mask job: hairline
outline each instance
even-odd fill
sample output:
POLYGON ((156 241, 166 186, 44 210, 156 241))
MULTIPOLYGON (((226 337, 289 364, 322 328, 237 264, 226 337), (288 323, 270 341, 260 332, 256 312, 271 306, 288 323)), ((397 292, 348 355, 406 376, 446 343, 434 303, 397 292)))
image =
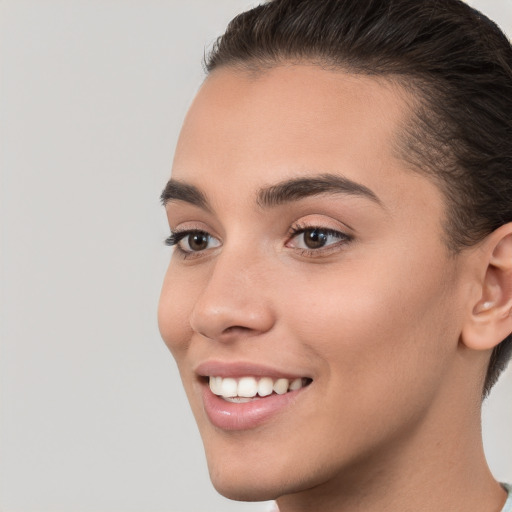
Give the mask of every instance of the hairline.
MULTIPOLYGON (((438 189, 441 194, 443 205, 443 217, 441 221, 443 235, 442 240, 449 253, 454 256, 458 254, 464 249, 477 244, 483 237, 471 244, 459 244, 454 234, 456 230, 453 224, 454 218, 454 202, 449 193, 449 183, 443 176, 443 170, 427 162, 425 153, 420 155, 412 151, 412 142, 423 144, 413 133, 416 128, 425 132, 420 126, 419 113, 421 109, 426 109, 434 114, 432 102, 428 98, 428 92, 432 93, 433 87, 426 78, 418 74, 379 71, 369 66, 360 66, 335 60, 311 53, 311 55, 292 56, 280 55, 273 57, 255 57, 245 60, 237 59, 217 65, 212 69, 208 70, 205 79, 221 70, 231 70, 243 74, 250 79, 256 80, 275 68, 289 66, 309 66, 336 73, 341 73, 373 79, 384 86, 389 85, 400 90, 402 100, 406 109, 405 119, 400 123, 394 135, 392 150, 393 155, 406 165, 407 169, 423 176, 430 180, 438 189)), ((430 147, 431 152, 438 148, 430 147)))

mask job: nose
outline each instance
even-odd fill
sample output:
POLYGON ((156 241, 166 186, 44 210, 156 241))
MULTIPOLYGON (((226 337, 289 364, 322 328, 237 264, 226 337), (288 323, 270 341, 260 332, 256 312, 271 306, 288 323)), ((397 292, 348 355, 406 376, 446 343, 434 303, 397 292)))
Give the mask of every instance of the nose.
POLYGON ((194 331, 209 339, 226 342, 234 340, 240 337, 250 337, 270 331, 275 322, 275 314, 270 299, 268 282, 269 278, 268 272, 262 260, 254 257, 245 258, 241 253, 223 251, 212 264, 211 271, 207 281, 195 304, 190 317, 190 325, 194 331))

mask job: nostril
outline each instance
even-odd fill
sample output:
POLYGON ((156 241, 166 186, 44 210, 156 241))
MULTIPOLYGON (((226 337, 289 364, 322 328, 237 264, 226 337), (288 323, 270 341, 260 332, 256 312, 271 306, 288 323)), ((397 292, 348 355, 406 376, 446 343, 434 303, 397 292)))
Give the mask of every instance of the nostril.
POLYGON ((236 333, 238 332, 243 333, 251 331, 252 329, 248 327, 241 326, 235 325, 236 326, 231 326, 225 329, 224 328, 223 334, 227 334, 236 333))

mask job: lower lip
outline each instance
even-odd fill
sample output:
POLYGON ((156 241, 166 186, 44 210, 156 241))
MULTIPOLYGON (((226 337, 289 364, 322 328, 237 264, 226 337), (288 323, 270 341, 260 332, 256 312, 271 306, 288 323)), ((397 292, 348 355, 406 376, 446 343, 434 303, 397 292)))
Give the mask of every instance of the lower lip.
POLYGON ((290 391, 281 395, 275 393, 249 402, 241 403, 235 403, 229 402, 212 393, 207 384, 202 386, 203 402, 205 411, 211 423, 220 429, 233 431, 253 429, 266 422, 292 404, 296 399, 306 388, 302 388, 295 391, 290 391))

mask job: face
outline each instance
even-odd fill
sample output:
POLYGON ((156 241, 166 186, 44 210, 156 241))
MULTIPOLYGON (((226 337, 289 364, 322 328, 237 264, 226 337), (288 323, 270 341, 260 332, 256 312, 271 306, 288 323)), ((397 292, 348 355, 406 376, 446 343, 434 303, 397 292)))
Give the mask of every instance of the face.
POLYGON ((460 331, 464 264, 448 252, 443 242, 443 202, 439 190, 429 180, 406 168, 395 152, 399 128, 408 115, 403 92, 384 82, 304 65, 279 66, 254 77, 225 67, 208 76, 188 113, 178 144, 170 183, 166 189, 166 206, 174 247, 159 306, 159 330, 175 358, 204 443, 212 482, 222 494, 235 499, 260 500, 332 486, 370 468, 425 429, 441 414, 440 397, 448 387, 460 331))

